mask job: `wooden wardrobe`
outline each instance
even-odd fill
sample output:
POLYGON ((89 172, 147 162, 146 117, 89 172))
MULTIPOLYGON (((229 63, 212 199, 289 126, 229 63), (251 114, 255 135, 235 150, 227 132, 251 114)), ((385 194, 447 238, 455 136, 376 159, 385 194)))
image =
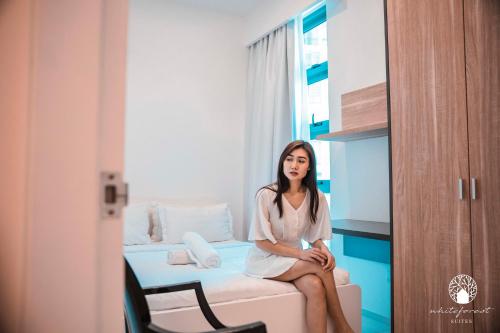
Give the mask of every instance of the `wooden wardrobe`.
POLYGON ((394 332, 500 332, 500 0, 387 0, 387 20, 390 93, 390 128, 392 161, 393 263, 394 332), (434 310, 462 307, 450 298, 448 288, 450 280, 459 273, 472 276, 477 283, 477 294, 473 302, 463 306, 467 310, 493 308, 486 314, 461 314, 458 319, 472 319, 472 322, 453 322, 455 315, 430 313, 434 310))

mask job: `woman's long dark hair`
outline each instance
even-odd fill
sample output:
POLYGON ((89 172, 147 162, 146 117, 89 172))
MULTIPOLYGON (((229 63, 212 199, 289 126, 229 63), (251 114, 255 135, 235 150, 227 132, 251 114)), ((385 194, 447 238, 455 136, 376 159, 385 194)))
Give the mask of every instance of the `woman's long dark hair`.
POLYGON ((283 167, 285 159, 296 149, 302 148, 307 152, 309 159, 309 169, 306 175, 302 180, 302 185, 308 189, 310 193, 309 212, 310 219, 312 224, 315 224, 317 219, 317 213, 319 205, 319 199, 317 187, 316 166, 316 160, 313 148, 310 143, 302 140, 297 140, 288 144, 285 148, 280 157, 278 167, 277 178, 277 182, 262 187, 258 192, 264 189, 268 189, 276 193, 276 197, 273 202, 278 205, 280 219, 283 215, 283 203, 282 199, 283 193, 289 190, 290 186, 289 180, 284 173, 283 167))

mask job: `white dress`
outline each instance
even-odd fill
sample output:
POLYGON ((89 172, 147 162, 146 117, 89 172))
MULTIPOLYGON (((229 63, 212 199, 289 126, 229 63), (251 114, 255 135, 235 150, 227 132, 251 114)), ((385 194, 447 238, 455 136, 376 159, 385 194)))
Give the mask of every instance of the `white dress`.
MULTIPOLYGON (((327 201, 325 195, 318 189, 319 203, 316 224, 311 224, 309 216, 309 198, 310 194, 308 190, 304 199, 300 207, 296 209, 288 202, 284 195, 282 196, 283 210, 283 216, 279 218, 279 210, 277 206, 273 201, 276 197, 276 193, 268 189, 263 189, 257 195, 255 211, 249 233, 249 240, 269 240, 275 245, 278 241, 289 246, 302 249, 302 239, 310 243, 312 243, 319 239, 326 240, 331 239, 332 230, 331 232, 330 216, 327 201)), ((282 256, 273 254, 261 249, 254 245, 249 251, 246 260, 246 267, 245 274, 255 277, 264 278, 276 277, 290 269, 299 259, 295 258, 282 256)))

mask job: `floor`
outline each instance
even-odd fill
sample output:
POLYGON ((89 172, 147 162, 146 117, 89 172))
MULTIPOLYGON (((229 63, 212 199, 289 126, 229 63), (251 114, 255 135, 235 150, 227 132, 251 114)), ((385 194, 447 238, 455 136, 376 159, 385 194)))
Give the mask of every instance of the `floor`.
POLYGON ((362 310, 362 333, 390 333, 390 320, 387 318, 378 315, 366 310, 362 310))

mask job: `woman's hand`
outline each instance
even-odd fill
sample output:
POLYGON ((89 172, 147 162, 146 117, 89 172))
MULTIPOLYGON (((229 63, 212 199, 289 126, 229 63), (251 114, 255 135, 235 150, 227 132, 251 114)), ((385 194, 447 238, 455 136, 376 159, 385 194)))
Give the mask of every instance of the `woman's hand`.
POLYGON ((324 252, 317 248, 311 248, 306 250, 302 250, 300 254, 299 259, 307 261, 321 264, 323 267, 328 261, 327 255, 324 252))
POLYGON ((322 246, 320 251, 325 255, 327 259, 325 264, 323 266, 323 270, 326 272, 332 271, 335 267, 335 258, 331 253, 326 246, 322 246))

